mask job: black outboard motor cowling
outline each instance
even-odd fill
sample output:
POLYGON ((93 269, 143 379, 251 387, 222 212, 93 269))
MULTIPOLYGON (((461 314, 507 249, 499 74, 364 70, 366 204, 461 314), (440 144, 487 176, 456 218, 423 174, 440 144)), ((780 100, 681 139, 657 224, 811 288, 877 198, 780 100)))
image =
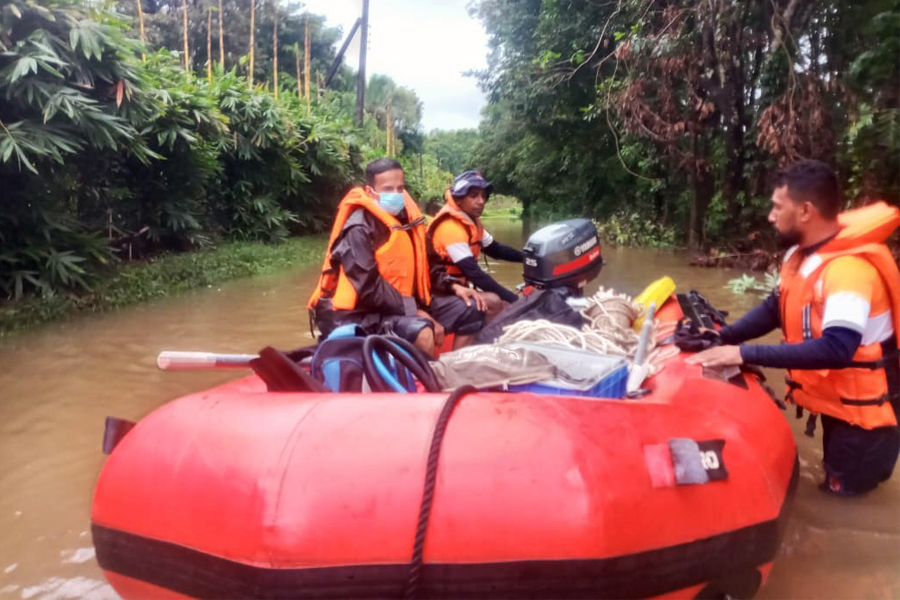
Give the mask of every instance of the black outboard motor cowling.
POLYGON ((557 288, 570 288, 572 292, 577 292, 598 275, 604 263, 596 227, 591 220, 580 218, 560 222, 542 228, 530 236, 523 249, 525 255, 523 276, 525 283, 538 289, 557 288))

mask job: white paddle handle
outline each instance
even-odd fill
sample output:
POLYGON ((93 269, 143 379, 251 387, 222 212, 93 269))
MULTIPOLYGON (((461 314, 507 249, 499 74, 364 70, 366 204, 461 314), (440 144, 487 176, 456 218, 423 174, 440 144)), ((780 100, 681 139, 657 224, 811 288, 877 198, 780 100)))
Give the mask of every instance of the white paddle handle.
POLYGON ((235 368, 248 367, 250 361, 258 357, 258 355, 250 354, 227 354, 204 352, 174 351, 162 351, 157 358, 157 365, 160 370, 235 368))
POLYGON ((630 369, 626 384, 626 392, 630 393, 639 389, 645 378, 649 367, 647 363, 647 349, 649 344, 651 331, 653 327, 656 307, 656 302, 651 302, 647 312, 647 318, 643 324, 635 357, 634 362, 630 369))

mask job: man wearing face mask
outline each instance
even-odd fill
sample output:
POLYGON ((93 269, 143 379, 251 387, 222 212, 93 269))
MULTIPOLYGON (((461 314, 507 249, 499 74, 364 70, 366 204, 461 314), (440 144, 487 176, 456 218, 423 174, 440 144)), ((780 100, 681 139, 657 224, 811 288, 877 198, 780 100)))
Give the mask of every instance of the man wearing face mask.
POLYGON ((825 477, 821 490, 841 495, 865 493, 890 477, 900 452, 900 432, 896 423, 900 398, 900 357, 896 338, 900 327, 900 272, 884 242, 900 223, 900 210, 881 202, 838 214, 842 203, 835 175, 825 163, 805 159, 780 172, 776 178, 769 218, 787 249, 776 288, 764 302, 735 323, 719 331, 723 345, 696 354, 687 361, 709 367, 747 363, 788 369, 788 399, 822 418, 825 477), (779 326, 785 343, 778 345, 752 345, 740 343, 764 335, 779 326))
MULTIPOLYGON (((488 321, 509 303, 516 301, 517 295, 501 285, 478 266, 478 259, 482 250, 492 258, 521 263, 525 257, 522 252, 496 241, 483 227, 481 216, 493 187, 478 171, 466 171, 455 178, 453 186, 445 192, 445 204, 429 225, 426 241, 432 278, 433 282, 449 275, 464 285, 472 284, 481 290, 484 296, 488 321)), ((485 316, 473 307, 465 307, 455 298, 436 293, 430 313, 448 330, 455 332, 454 348, 464 345, 484 326, 485 316)))
MULTIPOLYGON (((400 164, 392 159, 381 157, 366 166, 366 186, 352 189, 340 203, 332 230, 320 280, 307 305, 322 335, 326 336, 336 327, 346 324, 358 324, 369 334, 388 333, 397 335, 411 342, 431 356, 443 340, 443 328, 432 320, 424 310, 430 305, 432 283, 429 279, 425 248, 425 221, 416 204, 406 192, 404 173, 400 164)), ((438 290, 457 295, 466 302, 475 302, 473 292, 447 278, 434 282, 438 290)))

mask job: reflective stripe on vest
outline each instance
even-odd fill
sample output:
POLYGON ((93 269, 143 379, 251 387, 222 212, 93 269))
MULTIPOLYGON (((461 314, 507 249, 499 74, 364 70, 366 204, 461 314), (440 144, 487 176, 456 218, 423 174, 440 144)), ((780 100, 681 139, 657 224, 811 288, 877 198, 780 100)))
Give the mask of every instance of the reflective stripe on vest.
POLYGON ((333 247, 352 212, 359 208, 367 210, 389 229, 390 235, 387 241, 374 252, 380 275, 403 295, 416 297, 423 306, 430 305, 430 286, 425 247, 425 231, 424 218, 412 198, 404 192, 405 206, 409 223, 404 225, 367 196, 362 188, 354 188, 344 198, 339 205, 322 268, 320 279, 307 304, 307 309, 314 309, 320 298, 331 298, 333 308, 339 310, 351 310, 355 308, 358 299, 356 291, 345 274, 341 265, 332 259, 333 247))
POLYGON ((866 260, 876 268, 885 286, 891 307, 895 337, 888 342, 872 342, 858 348, 850 365, 843 369, 789 369, 789 398, 814 413, 827 414, 867 429, 897 424, 896 409, 892 407, 900 396, 900 354, 896 350, 896 336, 900 330, 900 273, 895 262, 879 236, 888 235, 900 222, 900 210, 882 203, 840 215, 842 231, 815 254, 804 257, 798 253, 788 256, 782 267, 779 288, 779 301, 785 342, 794 343, 822 337, 823 304, 816 301, 816 288, 824 269, 831 261, 844 256, 857 256, 866 260))
POLYGON ((811 312, 812 304, 808 303, 803 307, 802 316, 802 334, 803 340, 809 340, 813 339, 811 312))

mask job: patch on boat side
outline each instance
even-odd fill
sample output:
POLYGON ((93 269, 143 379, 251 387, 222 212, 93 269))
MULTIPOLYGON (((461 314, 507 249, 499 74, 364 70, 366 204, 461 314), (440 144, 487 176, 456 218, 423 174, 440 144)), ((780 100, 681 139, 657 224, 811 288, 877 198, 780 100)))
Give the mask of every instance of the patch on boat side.
POLYGON ((676 485, 703 484, 727 479, 728 475, 723 458, 724 439, 700 441, 684 438, 672 438, 668 443, 644 445, 644 455, 653 488, 668 487, 676 485))

